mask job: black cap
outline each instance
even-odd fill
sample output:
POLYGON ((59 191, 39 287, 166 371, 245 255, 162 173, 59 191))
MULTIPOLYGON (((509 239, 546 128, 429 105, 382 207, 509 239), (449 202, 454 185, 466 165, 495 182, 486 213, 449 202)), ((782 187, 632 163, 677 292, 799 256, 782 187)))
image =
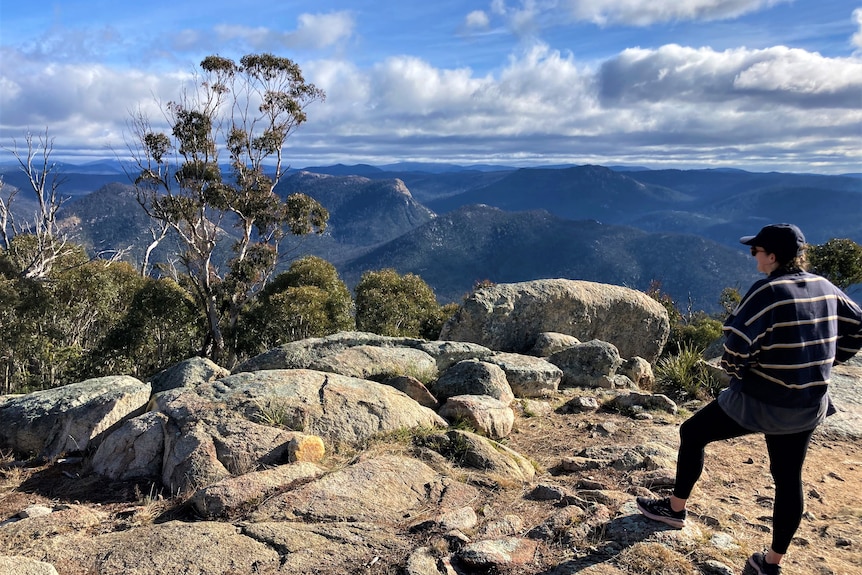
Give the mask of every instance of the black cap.
POLYGON ((799 254, 806 243, 805 238, 801 230, 793 224, 782 223, 780 224, 772 224, 764 227, 754 236, 745 236, 740 238, 740 242, 745 245, 762 247, 769 253, 774 253, 778 261, 783 264, 789 262, 799 254))

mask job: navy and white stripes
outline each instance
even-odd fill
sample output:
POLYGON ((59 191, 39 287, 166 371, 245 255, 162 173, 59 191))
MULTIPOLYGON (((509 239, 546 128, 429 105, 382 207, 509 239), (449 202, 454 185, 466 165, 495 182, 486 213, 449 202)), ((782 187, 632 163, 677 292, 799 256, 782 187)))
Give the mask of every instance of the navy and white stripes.
POLYGON ((789 407, 815 406, 826 392, 833 363, 847 361, 862 348, 862 309, 825 278, 805 272, 774 274, 754 284, 725 323, 725 347, 721 365, 733 378, 741 381, 741 391, 768 404, 789 407))

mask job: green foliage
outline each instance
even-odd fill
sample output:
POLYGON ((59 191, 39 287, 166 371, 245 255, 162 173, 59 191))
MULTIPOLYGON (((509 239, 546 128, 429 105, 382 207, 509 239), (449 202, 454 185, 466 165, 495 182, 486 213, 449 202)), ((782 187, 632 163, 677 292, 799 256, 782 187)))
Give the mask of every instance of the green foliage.
POLYGON ((0 314, 0 331, 5 335, 0 341, 0 375, 3 391, 7 393, 49 388, 80 380, 93 374, 91 367, 98 356, 97 350, 103 337, 120 322, 143 281, 129 264, 88 260, 81 246, 67 246, 67 253, 54 261, 46 276, 36 279, 26 277, 22 273, 26 266, 26 258, 20 259, 20 245, 31 245, 28 236, 20 235, 13 239, 13 249, 0 253, 0 298, 3 310, 0 314))
MULTIPOLYGON (((324 93, 303 79, 300 68, 291 60, 268 54, 243 56, 239 64, 220 56, 210 56, 201 61, 201 86, 181 101, 168 103, 164 110, 171 123, 170 134, 154 132, 147 118, 140 115, 134 118, 133 131, 139 146, 135 161, 140 172, 135 182, 139 202, 160 229, 180 239, 178 257, 188 279, 179 283, 189 290, 207 321, 206 352, 212 359, 229 367, 237 360, 237 326, 242 313, 278 267, 280 241, 288 234, 299 235, 324 232, 329 215, 327 209, 305 194, 294 194, 284 200, 273 192, 285 170, 282 153, 288 137, 307 119, 305 108, 313 102, 324 99, 324 93), (225 268, 215 265, 223 238, 222 227, 230 223, 238 230, 231 247, 234 254, 225 268), (230 174, 222 174, 220 148, 229 156, 230 174)), ((298 296, 315 305, 322 299, 304 290, 298 296)))
POLYGON ((723 322, 698 312, 691 318, 673 327, 667 348, 671 350, 681 350, 685 347, 689 347, 704 350, 721 337, 723 322))
POLYGON ((862 283, 862 246, 849 239, 837 239, 833 238, 821 245, 813 245, 808 247, 808 256, 813 272, 825 277, 838 287, 845 290, 852 285, 862 283))
MULTIPOLYGON (((670 324, 670 333, 662 355, 667 356, 680 353, 686 348, 705 350, 722 336, 722 330, 723 322, 700 311, 683 314, 669 295, 661 291, 661 282, 653 281, 646 293, 664 306, 668 313, 670 324)), ((741 298, 737 290, 733 288, 726 288, 722 291, 720 303, 723 309, 732 311, 741 298)))
POLYGON ((722 320, 726 319, 736 308, 741 301, 742 296, 737 288, 726 287, 722 291, 720 295, 719 303, 722 309, 722 320))
POLYGON ((89 365, 92 374, 128 373, 138 376, 149 376, 197 353, 196 342, 201 341, 204 325, 193 301, 185 290, 172 280, 147 278, 136 292, 121 321, 106 333, 89 365))
POLYGON ((310 337, 318 337, 354 328, 353 303, 348 289, 332 264, 318 257, 310 256, 295 261, 287 271, 279 275, 259 294, 258 298, 247 306, 238 323, 237 336, 238 350, 244 355, 251 356, 285 343, 310 337))
POLYGON ((683 344, 677 353, 660 358, 655 367, 656 385, 659 391, 675 399, 708 399, 714 397, 723 386, 722 382, 713 376, 703 360, 702 351, 687 344, 683 344))
POLYGON ((356 325, 359 330, 390 336, 422 337, 428 339, 435 339, 450 308, 443 311, 437 302, 433 290, 418 276, 412 273, 401 276, 393 269, 384 269, 379 271, 369 271, 364 273, 355 289, 356 317, 356 325))

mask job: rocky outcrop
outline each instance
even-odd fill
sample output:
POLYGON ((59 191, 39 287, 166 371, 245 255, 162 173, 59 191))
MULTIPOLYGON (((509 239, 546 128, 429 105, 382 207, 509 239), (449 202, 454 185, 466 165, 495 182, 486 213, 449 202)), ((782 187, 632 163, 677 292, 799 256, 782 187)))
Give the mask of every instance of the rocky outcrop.
POLYGON ((82 382, 12 398, 0 404, 0 449, 11 449, 18 453, 27 453, 48 459, 73 451, 79 452, 99 443, 106 433, 126 418, 142 413, 150 398, 151 386, 130 376, 112 376, 87 380, 82 382))
MULTIPOLYGON (((251 518, 256 522, 301 520, 308 521, 324 521, 375 522, 387 523, 404 521, 406 517, 416 516, 431 503, 438 504, 445 496, 447 481, 429 466, 415 459, 395 456, 384 456, 361 461, 354 465, 327 475, 321 479, 267 500, 256 509, 251 518)), ((476 493, 471 490, 469 495, 458 497, 460 506, 476 493)))
POLYGON ((247 473, 221 481, 200 489, 190 498, 190 503, 201 517, 210 519, 236 515, 246 511, 273 493, 279 491, 286 491, 298 483, 307 483, 325 474, 326 469, 314 463, 300 462, 254 472, 247 473))
POLYGON ((535 476, 536 469, 526 457, 499 443, 473 433, 461 430, 452 430, 444 434, 434 435, 424 439, 422 443, 463 468, 481 471, 498 478, 504 478, 508 481, 524 482, 529 481, 535 476))
POLYGON ((104 476, 120 480, 128 480, 136 478, 160 479, 165 445, 164 430, 169 418, 163 414, 156 412, 150 412, 127 421, 100 444, 91 461, 94 472, 104 476))
MULTIPOLYGON (((234 368, 234 373, 278 369, 315 369, 325 366, 331 362, 331 358, 346 350, 357 347, 398 348, 415 349, 423 352, 435 359, 437 369, 441 371, 464 359, 483 359, 495 353, 486 347, 468 342, 446 341, 430 341, 413 338, 383 336, 364 332, 341 332, 321 338, 312 338, 288 343, 249 359, 234 368)), ((402 374, 417 370, 409 365, 409 361, 401 364, 402 374)))
POLYGON ((0 556, 0 573, 19 575, 58 575, 56 569, 51 564, 19 556, 0 556))
POLYGON ((622 287, 583 281, 559 279, 550 279, 510 284, 500 284, 479 289, 471 294, 452 318, 444 326, 439 339, 472 342, 500 351, 526 353, 535 346, 540 334, 547 332, 568 334, 582 341, 597 339, 614 344, 624 358, 637 356, 653 361, 658 357, 669 335, 669 321, 666 310, 657 302, 642 292, 622 287))
POLYGON ((553 395, 558 389, 563 376, 562 370, 544 359, 518 354, 499 352, 484 361, 498 366, 504 371, 507 380, 515 396, 521 398, 539 398, 553 395))
MULTIPOLYGON (((127 505, 91 506, 45 498, 32 505, 45 480, 29 480, 14 516, 0 517, 0 574, 9 559, 16 575, 30 568, 104 575, 192 572, 202 574, 397 572, 418 575, 499 572, 524 573, 624 573, 628 549, 663 550, 689 568, 718 573, 733 571, 715 559, 735 546, 733 530, 699 510, 684 531, 666 530, 643 518, 632 504, 633 495, 668 489, 674 480, 677 405, 670 398, 637 389, 655 381, 647 352, 579 332, 585 343, 549 320, 559 309, 572 320, 586 304, 560 298, 556 279, 497 300, 499 325, 486 325, 486 342, 432 341, 349 332, 287 344, 246 362, 232 374, 200 358, 186 361, 153 378, 156 389, 131 378, 105 378, 26 396, 0 398, 0 435, 16 453, 82 454, 46 468, 73 490, 82 485, 149 487, 150 493, 127 505), (512 446, 535 425, 536 443, 561 442, 552 460, 540 463, 512 446), (534 355, 498 350, 491 342, 508 330, 534 355), (557 566, 548 557, 562 548, 579 551, 557 566), (637 442, 631 434, 648 425, 655 435, 637 442), (156 518, 165 496, 173 502, 172 510, 156 518), (553 310, 535 311, 533 294, 553 310), (72 444, 57 440, 66 430, 77 439, 72 444), (600 480, 612 476, 618 479, 615 487, 600 480)), ((817 433, 859 433, 856 395, 862 362, 836 368, 835 400, 841 420, 817 433)), ((593 300, 588 325, 629 318, 628 330, 655 343, 663 338, 651 319, 642 320, 624 294, 616 294, 619 309, 607 313, 593 300)), ((0 480, 18 472, 16 463, 0 467, 0 480)), ((745 517, 761 531, 769 529, 768 521, 745 517)), ((830 525, 843 546, 853 538, 830 525)))
POLYGON ((433 411, 420 405, 406 395, 391 387, 371 381, 324 372, 301 369, 259 371, 251 373, 238 373, 213 383, 200 386, 194 391, 196 399, 218 405, 225 405, 229 411, 243 415, 248 420, 266 421, 276 418, 275 423, 288 428, 320 436, 329 441, 351 445, 359 444, 375 435, 404 428, 446 426, 446 422, 433 411))
POLYGON ((213 381, 229 375, 230 371, 219 366, 207 358, 199 357, 194 357, 181 362, 153 376, 150 380, 152 387, 152 392, 156 393, 182 387, 193 387, 198 384, 213 381))

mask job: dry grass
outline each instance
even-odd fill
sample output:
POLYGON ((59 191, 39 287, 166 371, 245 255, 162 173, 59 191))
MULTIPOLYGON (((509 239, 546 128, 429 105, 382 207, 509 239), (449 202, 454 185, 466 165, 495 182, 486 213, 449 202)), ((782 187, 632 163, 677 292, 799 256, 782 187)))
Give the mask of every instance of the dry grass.
POLYGON ((623 550, 617 557, 617 564, 627 572, 633 575, 692 575, 696 573, 690 561, 682 555, 658 543, 651 543, 639 542, 623 550))

